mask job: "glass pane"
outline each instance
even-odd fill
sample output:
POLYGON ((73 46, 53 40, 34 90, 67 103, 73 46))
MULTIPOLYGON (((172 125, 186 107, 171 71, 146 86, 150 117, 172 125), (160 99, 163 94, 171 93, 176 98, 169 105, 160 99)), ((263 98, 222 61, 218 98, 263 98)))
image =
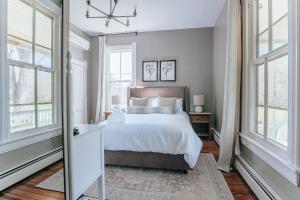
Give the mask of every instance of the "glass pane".
POLYGON ((120 92, 119 87, 120 89, 119 82, 110 82, 109 85, 109 95, 108 99, 110 106, 111 110, 114 107, 119 105, 120 103, 120 92))
POLYGON ((268 37, 269 31, 267 31, 265 32, 259 36, 258 52, 258 55, 261 56, 267 53, 268 53, 269 49, 268 51, 269 47, 268 49, 268 37))
POLYGON ((19 0, 9 0, 8 3, 8 34, 11 35, 21 38, 30 42, 32 42, 33 18, 33 10, 31 7, 19 0))
POLYGON ((34 86, 35 74, 34 76, 34 71, 35 70, 26 68, 14 66, 10 66, 9 71, 10 99, 10 104, 33 104, 34 102, 34 90, 35 92, 34 86))
POLYGON ((288 108, 288 56, 284 56, 282 57, 269 62, 268 73, 268 105, 272 107, 288 108))
POLYGON ((38 107, 38 127, 46 126, 49 125, 53 124, 53 105, 51 104, 39 104, 38 107))
POLYGON ((46 16, 40 12, 38 11, 36 11, 36 16, 35 18, 36 22, 35 27, 36 25, 35 34, 35 42, 40 45, 46 47, 50 49, 52 48, 52 20, 51 18, 46 16))
POLYGON ((52 102, 52 90, 53 92, 52 83, 52 73, 50 72, 38 71, 37 78, 37 89, 38 99, 38 103, 48 103, 52 102))
POLYGON ((35 49, 36 47, 35 59, 35 63, 36 65, 40 65, 47 68, 51 68, 52 66, 52 55, 51 51, 47 49, 42 47, 36 46, 35 49))
POLYGON ((268 138, 269 138, 283 145, 287 145, 288 128, 288 56, 285 56, 269 62, 268 75, 268 138))
POLYGON ((278 20, 286 14, 288 13, 288 0, 272 0, 272 23, 276 22, 278 20))
POLYGON ((21 40, 11 36, 8 36, 7 53, 8 59, 10 59, 14 60, 28 63, 32 63, 32 43, 27 42, 23 40, 21 40))
POLYGON ((110 73, 119 74, 120 72, 120 53, 111 53, 110 56, 110 73))
POLYGON ((285 146, 287 146, 288 140, 288 111, 284 109, 268 108, 268 138, 285 146))
POLYGON ((124 109, 125 111, 127 108, 127 103, 128 99, 127 101, 128 97, 127 99, 128 91, 128 87, 130 87, 131 83, 132 82, 121 82, 120 85, 120 98, 121 96, 120 103, 120 108, 124 109))
POLYGON ((273 49, 275 49, 283 45, 288 43, 288 17, 286 16, 273 26, 273 37, 272 41, 273 49))
POLYGON ((259 0, 258 5, 258 14, 259 22, 258 26, 259 32, 257 33, 261 33, 268 28, 268 0, 259 0))
POLYGON ((126 52, 121 54, 121 59, 122 73, 126 73, 131 74, 132 72, 132 53, 130 52, 126 52))
POLYGON ((23 130, 35 128, 35 106, 33 105, 21 105, 19 106, 10 106, 10 131, 13 132, 21 131, 23 130))
POLYGON ((110 90, 109 98, 110 106, 111 109, 115 107, 126 110, 127 108, 127 99, 128 87, 130 87, 131 82, 112 82, 111 81, 109 90, 110 90))
POLYGON ((263 135, 264 133, 264 103, 265 105, 264 100, 265 91, 264 87, 265 87, 264 81, 265 81, 264 75, 265 71, 264 65, 261 65, 257 67, 257 107, 256 128, 256 132, 263 135))

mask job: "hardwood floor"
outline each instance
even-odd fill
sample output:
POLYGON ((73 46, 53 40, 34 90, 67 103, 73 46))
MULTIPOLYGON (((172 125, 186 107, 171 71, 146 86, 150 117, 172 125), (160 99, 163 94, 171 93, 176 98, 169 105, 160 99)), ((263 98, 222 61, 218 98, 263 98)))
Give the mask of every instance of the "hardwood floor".
POLYGON ((34 187, 36 185, 43 181, 58 171, 63 168, 63 163, 62 161, 58 161, 52 165, 23 180, 7 189, 1 192, 0 193, 0 200, 60 200, 64 199, 64 194, 60 192, 51 191, 38 188, 34 187))
MULTIPOLYGON (((258 200, 254 193, 252 191, 240 175, 236 170, 233 170, 229 173, 224 173, 223 171, 223 175, 235 199, 236 200, 258 200)), ((201 138, 203 142, 202 154, 203 153, 212 153, 214 156, 217 161, 219 157, 219 148, 215 141, 206 139, 205 138, 201 138)))
MULTIPOLYGON (((27 178, 0 193, 0 200, 57 200, 64 199, 64 194, 60 192, 50 191, 42 189, 36 188, 35 185, 36 185, 55 173, 63 167, 63 163, 64 162, 60 161, 56 163, 27 178)), ((228 173, 223 173, 226 181, 233 195, 236 200, 257 200, 254 194, 242 178, 237 171, 233 170, 232 172, 228 173)), ((203 146, 202 153, 212 153, 217 161, 219 154, 219 149, 217 145, 214 141, 202 138, 203 142, 203 146)))

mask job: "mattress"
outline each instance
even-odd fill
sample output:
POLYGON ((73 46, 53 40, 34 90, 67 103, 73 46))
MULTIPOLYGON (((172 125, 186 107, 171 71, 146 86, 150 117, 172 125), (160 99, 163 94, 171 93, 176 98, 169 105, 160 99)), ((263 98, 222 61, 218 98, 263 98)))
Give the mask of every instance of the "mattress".
POLYGON ((184 112, 176 114, 125 114, 125 122, 116 124, 108 124, 107 121, 101 122, 102 131, 104 142, 104 150, 121 151, 149 152, 180 155, 184 155, 184 159, 192 169, 196 165, 202 146, 202 142, 196 134, 191 126, 188 115, 184 112))

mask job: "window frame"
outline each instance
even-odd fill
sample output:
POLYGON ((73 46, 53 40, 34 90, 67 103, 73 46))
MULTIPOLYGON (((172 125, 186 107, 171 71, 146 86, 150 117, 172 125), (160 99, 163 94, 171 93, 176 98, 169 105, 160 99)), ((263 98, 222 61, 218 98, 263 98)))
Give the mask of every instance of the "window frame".
POLYGON ((271 57, 284 55, 288 53, 289 59, 288 73, 289 77, 288 83, 289 87, 288 91, 289 95, 288 102, 288 146, 285 148, 270 140, 265 140, 264 136, 258 134, 252 129, 256 127, 254 113, 256 116, 256 90, 253 86, 253 82, 256 81, 255 73, 257 65, 266 59, 264 54, 261 59, 256 59, 254 63, 252 60, 258 55, 254 48, 256 49, 257 41, 253 41, 255 34, 254 29, 256 26, 257 21, 253 20, 254 10, 255 5, 252 3, 256 0, 244 0, 243 5, 243 34, 244 39, 243 43, 244 49, 243 79, 242 94, 242 127, 240 135, 242 144, 252 151, 269 165, 271 166, 295 185, 299 185, 300 173, 300 138, 299 133, 300 113, 299 115, 300 107, 300 75, 298 67, 300 63, 300 55, 299 57, 300 29, 299 18, 300 14, 299 10, 300 4, 297 0, 288 0, 288 13, 289 33, 288 45, 280 46, 275 52, 270 47, 270 53, 271 57))
POLYGON ((123 51, 130 50, 132 53, 132 78, 130 86, 133 87, 135 87, 136 83, 136 43, 133 43, 129 45, 107 46, 105 46, 105 65, 107 69, 106 72, 106 82, 107 82, 105 91, 106 95, 106 108, 107 110, 111 110, 111 106, 109 98, 109 83, 114 82, 119 82, 117 83, 124 82, 129 82, 128 80, 124 80, 112 81, 109 80, 109 65, 110 67, 109 59, 110 61, 109 57, 110 53, 115 53, 113 52, 120 53, 123 51))
MULTIPOLYGON (((52 37, 53 41, 52 46, 52 64, 53 68, 50 70, 53 74, 52 78, 53 88, 52 87, 53 92, 52 96, 53 100, 53 108, 55 117, 52 125, 35 128, 11 133, 10 130, 10 114, 9 109, 10 105, 9 98, 9 81, 8 77, 10 64, 20 64, 23 62, 16 62, 8 59, 7 56, 7 13, 7 0, 0 1, 1 16, 0 25, 1 34, 0 43, 0 68, 1 72, 0 79, 2 87, 0 93, 2 97, 0 101, 1 110, 0 113, 1 118, 0 125, 0 153, 2 153, 28 145, 57 136, 62 134, 62 117, 60 112, 61 108, 61 51, 60 47, 61 39, 61 9, 59 7, 49 0, 21 0, 30 5, 40 12, 53 18, 52 24, 53 28, 53 32, 52 37)), ((39 71, 48 71, 47 69, 43 68, 40 70, 38 66, 35 70, 35 75, 39 71)), ((26 63, 25 66, 32 65, 34 69, 36 67, 31 64, 26 63)), ((32 46, 35 46, 34 40, 33 42, 32 46)), ((38 105, 37 101, 35 105, 38 105)))

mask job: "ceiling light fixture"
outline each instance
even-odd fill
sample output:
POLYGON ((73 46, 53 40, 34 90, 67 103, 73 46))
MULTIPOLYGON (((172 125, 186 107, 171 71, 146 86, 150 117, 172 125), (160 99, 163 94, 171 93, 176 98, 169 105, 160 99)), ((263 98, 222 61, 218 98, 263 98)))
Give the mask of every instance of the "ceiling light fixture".
POLYGON ((109 13, 106 13, 106 12, 99 9, 91 4, 91 0, 87 0, 86 2, 87 4, 87 8, 86 17, 89 18, 93 18, 106 19, 105 24, 106 27, 108 27, 110 23, 111 20, 113 20, 125 26, 129 27, 130 23, 129 18, 132 18, 137 16, 137 12, 135 7, 134 11, 132 15, 114 15, 115 10, 117 5, 119 1, 117 0, 110 0, 110 9, 109 13), (90 7, 99 12, 103 15, 101 16, 90 16, 89 10, 89 6, 90 7), (122 19, 123 19, 126 18, 126 22, 123 22, 122 19))

